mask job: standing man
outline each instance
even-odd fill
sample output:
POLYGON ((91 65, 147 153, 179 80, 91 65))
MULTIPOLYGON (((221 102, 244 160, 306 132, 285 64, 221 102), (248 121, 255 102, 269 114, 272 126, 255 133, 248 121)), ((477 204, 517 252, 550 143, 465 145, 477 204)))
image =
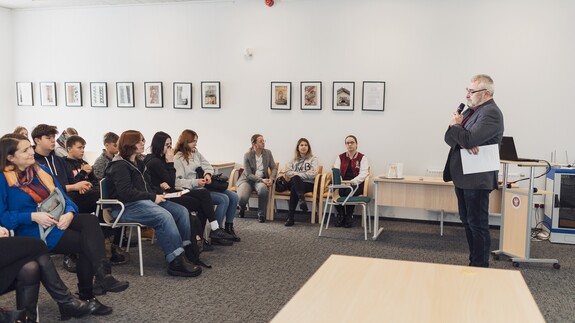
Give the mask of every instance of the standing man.
POLYGON ((452 114, 449 126, 444 137, 445 142, 451 147, 443 175, 445 181, 453 181, 458 202, 459 215, 464 226, 469 247, 469 253, 470 266, 483 267, 489 267, 490 247, 490 238, 488 218, 489 212, 489 198, 490 192, 498 187, 498 171, 492 171, 470 174, 463 174, 460 150, 465 148, 469 154, 478 154, 481 145, 501 144, 504 128, 503 115, 493 99, 494 87, 492 78, 487 75, 476 75, 471 80, 466 96, 468 109, 462 114, 457 112, 452 114))

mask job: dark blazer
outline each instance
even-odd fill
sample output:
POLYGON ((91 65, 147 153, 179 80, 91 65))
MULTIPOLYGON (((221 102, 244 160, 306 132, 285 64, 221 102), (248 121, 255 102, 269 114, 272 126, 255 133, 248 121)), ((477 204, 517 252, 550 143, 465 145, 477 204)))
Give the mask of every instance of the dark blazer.
MULTIPOLYGON (((469 118, 464 127, 457 125, 449 127, 446 132, 444 138, 445 142, 451 147, 448 156, 443 175, 443 180, 448 181, 453 180, 455 187, 463 189, 483 189, 490 190, 498 188, 498 171, 487 172, 463 175, 460 151, 462 149, 469 149, 478 146, 494 144, 500 144, 503 136, 504 126, 503 115, 493 99, 492 99, 479 106, 474 114, 469 118)), ((463 119, 471 112, 469 108, 463 115, 463 119)))

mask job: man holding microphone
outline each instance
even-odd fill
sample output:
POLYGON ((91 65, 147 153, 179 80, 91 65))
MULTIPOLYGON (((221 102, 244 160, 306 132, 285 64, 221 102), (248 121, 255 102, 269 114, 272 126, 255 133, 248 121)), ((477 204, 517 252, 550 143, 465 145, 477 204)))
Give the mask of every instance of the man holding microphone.
POLYGON ((490 192, 498 187, 498 170, 471 174, 463 174, 460 149, 466 149, 469 154, 478 154, 480 146, 501 143, 504 129, 503 115, 493 99, 494 87, 493 80, 489 75, 479 75, 473 76, 467 90, 466 98, 468 109, 462 113, 458 112, 453 113, 447 130, 444 137, 445 142, 451 147, 443 174, 444 181, 453 181, 458 201, 458 206, 460 218, 464 226, 469 247, 469 266, 488 267, 490 254, 490 238, 488 218, 489 212, 489 198, 490 192))

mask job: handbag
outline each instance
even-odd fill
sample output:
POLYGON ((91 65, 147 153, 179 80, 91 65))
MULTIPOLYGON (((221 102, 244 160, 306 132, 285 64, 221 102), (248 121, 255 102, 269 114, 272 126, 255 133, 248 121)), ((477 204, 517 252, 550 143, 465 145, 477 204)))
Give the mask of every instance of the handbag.
MULTIPOLYGON (((48 213, 52 216, 55 221, 59 221, 60 216, 65 213, 64 212, 66 204, 65 199, 61 191, 56 187, 53 192, 45 199, 42 202, 38 204, 37 211, 40 212, 44 212, 48 213)), ((46 241, 46 238, 55 225, 53 225, 45 229, 39 224, 40 238, 44 241, 46 241)))
MULTIPOLYGON (((213 174, 211 177, 212 181, 210 184, 206 184, 204 187, 210 191, 219 192, 224 192, 228 189, 229 185, 229 178, 221 173, 217 173, 219 174, 213 174)), ((202 168, 197 166, 196 170, 197 178, 203 178, 204 176, 204 172, 202 168)))
POLYGON ((275 184, 275 191, 278 192, 282 192, 286 191, 290 189, 289 184, 290 183, 286 180, 285 176, 281 176, 277 178, 275 184))

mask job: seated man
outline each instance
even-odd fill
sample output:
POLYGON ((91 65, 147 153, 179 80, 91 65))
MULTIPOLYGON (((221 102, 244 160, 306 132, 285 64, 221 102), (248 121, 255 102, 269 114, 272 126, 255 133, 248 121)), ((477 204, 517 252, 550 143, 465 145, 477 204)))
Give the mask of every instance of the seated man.
POLYGON ((104 135, 103 141, 104 147, 101 155, 97 158, 92 167, 94 175, 100 180, 104 177, 104 172, 108 164, 118 152, 117 143, 119 136, 113 132, 109 132, 104 135))

